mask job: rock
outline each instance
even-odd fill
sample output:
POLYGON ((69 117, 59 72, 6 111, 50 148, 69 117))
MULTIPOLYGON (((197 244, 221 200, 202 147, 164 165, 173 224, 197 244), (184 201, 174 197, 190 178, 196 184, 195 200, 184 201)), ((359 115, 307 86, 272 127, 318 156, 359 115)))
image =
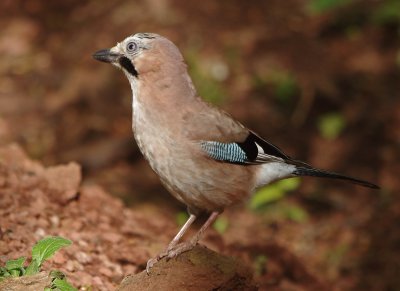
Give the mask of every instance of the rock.
POLYGON ((45 286, 50 286, 51 282, 50 276, 45 272, 41 272, 34 275, 29 276, 25 276, 5 279, 5 280, 0 282, 0 290, 5 291, 31 291, 44 290, 45 286))
POLYGON ((232 258, 221 255, 202 246, 197 246, 192 250, 182 254, 175 258, 167 261, 165 258, 153 266, 149 275, 144 271, 138 274, 128 276, 124 278, 117 290, 119 291, 152 290, 258 290, 252 279, 252 273, 251 269, 245 266, 240 262, 232 258))
POLYGON ((61 165, 50 167, 46 169, 45 176, 48 182, 48 186, 50 190, 55 192, 58 195, 55 195, 59 201, 65 203, 74 198, 75 198, 78 192, 82 177, 81 176, 81 167, 76 163, 72 162, 66 165, 61 165))

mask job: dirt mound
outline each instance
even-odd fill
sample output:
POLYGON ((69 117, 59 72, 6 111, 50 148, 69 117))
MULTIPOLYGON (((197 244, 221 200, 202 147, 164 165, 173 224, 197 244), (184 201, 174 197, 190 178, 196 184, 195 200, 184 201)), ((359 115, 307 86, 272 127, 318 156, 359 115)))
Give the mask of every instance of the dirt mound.
POLYGON ((149 256, 154 254, 151 239, 157 237, 162 239, 166 225, 165 219, 158 219, 156 213, 151 219, 139 213, 125 208, 119 200, 110 196, 97 186, 80 186, 81 180, 80 166, 75 163, 47 168, 27 158, 17 144, 0 148, 0 265, 4 265, 5 261, 22 256, 30 256, 30 250, 37 240, 49 235, 57 235, 73 240, 73 245, 60 252, 49 262, 45 263, 44 269, 59 269, 65 273, 74 286, 92 285, 95 289, 108 290, 113 289, 122 279, 124 274, 134 273, 145 264, 149 256), (163 225, 151 223, 163 221, 163 225))
POLYGON ((251 270, 233 258, 225 257, 199 245, 189 252, 181 254, 176 260, 166 261, 165 258, 152 268, 149 275, 144 271, 136 275, 126 277, 118 288, 118 291, 128 291, 165 290, 167 283, 169 290, 237 290, 253 291, 258 289, 252 280, 252 275, 251 270))

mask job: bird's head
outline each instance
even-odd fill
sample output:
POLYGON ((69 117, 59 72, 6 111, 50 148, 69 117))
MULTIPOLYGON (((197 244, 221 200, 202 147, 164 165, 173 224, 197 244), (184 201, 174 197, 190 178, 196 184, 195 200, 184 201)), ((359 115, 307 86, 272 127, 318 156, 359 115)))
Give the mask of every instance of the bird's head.
POLYGON ((167 67, 174 64, 182 63, 183 59, 181 54, 176 46, 169 40, 157 34, 149 33, 138 33, 126 38, 115 46, 109 49, 100 50, 93 54, 94 59, 104 62, 110 63, 123 70, 130 80, 138 79, 140 75, 150 72, 157 72, 163 67, 167 67))

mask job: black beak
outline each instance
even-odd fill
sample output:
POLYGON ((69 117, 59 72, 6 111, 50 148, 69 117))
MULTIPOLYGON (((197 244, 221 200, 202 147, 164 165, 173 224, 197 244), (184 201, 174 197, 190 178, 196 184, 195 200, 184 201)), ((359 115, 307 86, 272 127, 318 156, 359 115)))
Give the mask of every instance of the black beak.
POLYGON ((104 49, 96 52, 92 55, 94 59, 95 59, 102 62, 110 63, 114 63, 118 61, 121 56, 120 54, 114 53, 109 50, 111 49, 104 49))

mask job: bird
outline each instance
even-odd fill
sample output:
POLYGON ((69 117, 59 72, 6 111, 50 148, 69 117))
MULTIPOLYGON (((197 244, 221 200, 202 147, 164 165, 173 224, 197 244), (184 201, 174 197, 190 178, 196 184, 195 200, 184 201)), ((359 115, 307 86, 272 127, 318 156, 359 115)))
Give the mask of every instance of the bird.
POLYGON ((191 250, 198 242, 206 230, 226 208, 234 204, 248 199, 257 188, 267 185, 274 181, 291 177, 308 176, 343 180, 374 189, 380 189, 377 185, 360 179, 316 168, 304 162, 292 158, 286 154, 282 150, 243 125, 224 111, 205 101, 197 92, 188 71, 183 57, 177 46, 167 38, 155 33, 137 33, 127 37, 112 48, 99 50, 93 54, 94 60, 109 63, 122 70, 129 81, 132 92, 132 126, 134 137, 141 152, 168 191, 178 200, 186 205, 189 216, 186 222, 169 244, 167 248, 155 257, 148 260, 146 267, 147 274, 155 264, 164 257, 173 258, 184 252, 191 250), (195 235, 188 241, 180 242, 182 237, 197 218, 204 213, 209 214, 208 218, 195 235))

